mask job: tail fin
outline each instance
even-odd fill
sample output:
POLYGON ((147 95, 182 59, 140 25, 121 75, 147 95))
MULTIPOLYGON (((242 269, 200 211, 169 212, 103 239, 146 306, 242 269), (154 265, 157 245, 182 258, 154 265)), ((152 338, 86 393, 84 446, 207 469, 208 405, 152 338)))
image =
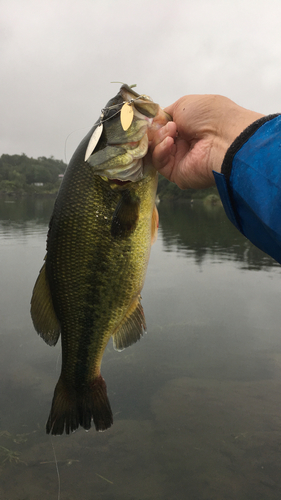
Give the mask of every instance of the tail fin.
POLYGON ((76 430, 80 425, 86 430, 91 429, 91 421, 93 420, 96 430, 101 431, 105 430, 111 426, 113 422, 113 418, 111 409, 107 394, 105 381, 100 375, 91 385, 85 388, 80 392, 71 387, 60 377, 55 389, 51 411, 46 426, 46 432, 49 434, 58 435, 63 434, 64 430, 68 434, 76 430))

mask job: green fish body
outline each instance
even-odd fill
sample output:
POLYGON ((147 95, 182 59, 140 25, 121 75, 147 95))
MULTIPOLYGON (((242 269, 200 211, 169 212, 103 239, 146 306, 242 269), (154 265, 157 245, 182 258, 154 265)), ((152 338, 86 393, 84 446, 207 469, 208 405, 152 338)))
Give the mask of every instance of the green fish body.
POLYGON ((49 345, 55 345, 61 333, 62 357, 61 374, 55 390, 51 410, 46 429, 48 433, 56 434, 69 433, 81 426, 89 430, 92 420, 97 430, 104 430, 112 425, 113 419, 104 381, 100 373, 101 360, 106 346, 111 336, 116 350, 121 350, 140 339, 146 327, 140 299, 140 293, 144 283, 151 245, 157 234, 158 218, 155 202, 157 183, 157 174, 149 161, 147 131, 159 114, 159 107, 145 96, 139 96, 124 84, 115 98, 109 101, 99 120, 78 147, 66 171, 54 208, 49 227, 45 261, 34 287, 31 303, 31 313, 35 329, 49 345), (132 103, 134 118, 128 130, 124 130, 120 118, 120 112, 125 102, 135 99, 132 103))

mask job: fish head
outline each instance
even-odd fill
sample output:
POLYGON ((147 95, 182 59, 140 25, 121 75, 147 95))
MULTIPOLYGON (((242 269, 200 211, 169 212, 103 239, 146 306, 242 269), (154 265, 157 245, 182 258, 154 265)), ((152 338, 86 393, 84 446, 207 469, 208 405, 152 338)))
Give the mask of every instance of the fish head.
POLYGON ((90 135, 85 154, 85 160, 93 169, 95 174, 110 180, 117 180, 123 182, 137 182, 148 175, 153 167, 149 157, 148 149, 149 141, 149 132, 166 124, 171 118, 147 95, 137 93, 132 88, 124 84, 115 97, 110 100, 102 111, 101 115, 90 135))

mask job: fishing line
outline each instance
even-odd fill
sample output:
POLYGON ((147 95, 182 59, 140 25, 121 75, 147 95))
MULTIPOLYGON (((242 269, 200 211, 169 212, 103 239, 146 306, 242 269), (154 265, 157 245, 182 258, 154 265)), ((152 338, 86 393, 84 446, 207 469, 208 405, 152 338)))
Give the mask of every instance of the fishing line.
POLYGON ((121 103, 116 104, 111 106, 106 107, 101 110, 101 114, 100 118, 101 118, 100 124, 105 122, 105 121, 109 120, 121 112, 122 106, 127 103, 127 104, 131 105, 132 104, 136 101, 140 99, 142 99, 146 100, 148 98, 144 95, 141 95, 137 97, 129 100, 130 101, 124 101, 121 103), (103 119, 104 113, 105 111, 113 109, 119 107, 121 107, 114 114, 107 118, 103 119))
MULTIPOLYGON (((139 95, 139 96, 128 101, 124 101, 121 103, 107 107, 106 107, 101 110, 101 114, 100 119, 101 117, 100 124, 101 124, 117 115, 117 114, 121 112, 122 107, 126 102, 130 105, 134 103, 136 101, 140 99, 142 99, 146 100, 147 96, 143 95, 139 95), (120 107, 119 108, 114 114, 107 118, 103 119, 105 111, 120 107)), ((81 130, 85 130, 87 128, 85 127, 77 129, 76 129, 71 132, 66 138, 65 140, 64 151, 64 155, 65 163, 69 163, 67 162, 66 153, 66 148, 67 142, 70 136, 74 133, 81 130)))
MULTIPOLYGON (((106 121, 111 119, 119 113, 120 113, 123 105, 127 103, 127 104, 131 105, 136 101, 140 99, 147 100, 147 96, 143 94, 144 95, 139 95, 138 97, 130 99, 129 101, 124 101, 121 103, 106 107, 101 110, 100 121, 99 126, 105 122, 106 121), (104 112, 108 110, 114 109, 115 108, 120 108, 114 114, 107 118, 104 118, 104 112)), ((67 161, 66 154, 66 150, 67 142, 70 136, 74 133, 78 131, 86 129, 86 127, 76 129, 71 132, 66 138, 65 140, 64 151, 64 155, 65 163, 69 163, 67 161)), ((131 86, 132 87, 136 85, 131 86)))
POLYGON ((57 358, 55 372, 56 370, 56 374, 57 373, 59 369, 59 362, 61 358, 61 352, 59 352, 57 358))
POLYGON ((57 500, 60 500, 61 498, 61 485, 60 476, 59 472, 57 459, 54 446, 53 443, 51 435, 50 438, 53 451, 55 462, 56 469, 58 481, 58 496, 57 500))
MULTIPOLYGON (((127 85, 123 82, 117 81, 113 81, 109 83, 116 83, 124 85, 127 85)), ((133 84, 128 86, 131 88, 137 87, 137 84, 133 84)))
POLYGON ((66 153, 66 148, 67 142, 70 136, 74 133, 81 130, 85 130, 87 128, 85 127, 81 127, 83 128, 76 129, 69 133, 65 140, 64 151, 64 155, 65 163, 69 163, 67 162, 66 153))

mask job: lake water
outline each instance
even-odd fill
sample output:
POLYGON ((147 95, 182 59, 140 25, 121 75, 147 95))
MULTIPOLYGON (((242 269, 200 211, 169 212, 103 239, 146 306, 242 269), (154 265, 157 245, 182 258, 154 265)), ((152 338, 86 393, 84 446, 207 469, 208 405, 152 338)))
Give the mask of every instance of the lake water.
POLYGON ((60 344, 53 348, 46 345, 34 330, 29 313, 31 292, 45 253, 46 233, 54 199, 0 200, 1 285, 0 290, 0 496, 1 500, 19 500, 58 499, 59 487, 55 458, 60 473, 60 500, 281 500, 281 278, 280 265, 252 246, 228 221, 221 207, 207 207, 202 204, 159 204, 160 220, 159 237, 152 249, 146 282, 142 294, 148 332, 141 341, 120 353, 114 351, 110 341, 101 366, 114 416, 114 425, 105 433, 97 433, 93 428, 87 433, 82 429, 69 436, 50 437, 45 434, 45 423, 49 413, 54 388, 60 372, 60 344))

